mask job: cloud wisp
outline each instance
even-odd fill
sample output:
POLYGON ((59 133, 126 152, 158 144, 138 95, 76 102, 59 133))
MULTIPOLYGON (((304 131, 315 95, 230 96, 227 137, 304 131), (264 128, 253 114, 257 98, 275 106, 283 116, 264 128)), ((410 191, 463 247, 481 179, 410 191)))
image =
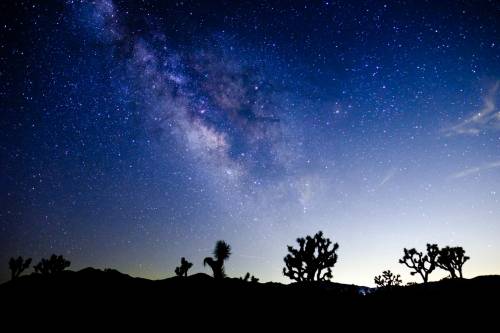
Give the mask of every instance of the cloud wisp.
POLYGON ((478 135, 487 130, 500 130, 500 112, 497 107, 496 102, 500 85, 500 81, 497 81, 489 90, 489 92, 483 98, 483 106, 481 110, 459 123, 444 130, 444 131, 448 136, 455 135, 478 135))

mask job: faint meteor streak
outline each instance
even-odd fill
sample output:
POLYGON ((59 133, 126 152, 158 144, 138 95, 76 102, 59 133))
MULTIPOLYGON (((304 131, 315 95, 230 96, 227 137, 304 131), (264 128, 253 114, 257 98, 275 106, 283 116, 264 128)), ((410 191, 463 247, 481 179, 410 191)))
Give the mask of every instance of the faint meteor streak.
POLYGON ((500 166, 500 160, 498 161, 492 162, 478 166, 466 169, 462 171, 453 174, 448 178, 453 179, 457 179, 466 177, 484 171, 492 169, 499 168, 500 166))

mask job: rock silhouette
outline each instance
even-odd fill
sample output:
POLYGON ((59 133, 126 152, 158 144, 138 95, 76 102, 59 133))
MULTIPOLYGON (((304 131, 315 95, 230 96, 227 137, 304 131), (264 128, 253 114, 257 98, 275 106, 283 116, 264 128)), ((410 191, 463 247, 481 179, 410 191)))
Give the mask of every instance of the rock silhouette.
POLYGON ((325 238, 322 231, 318 231, 313 237, 309 236, 305 238, 298 238, 297 242, 299 246, 298 250, 288 245, 289 254, 284 258, 285 266, 282 273, 289 278, 298 282, 307 281, 323 281, 332 279, 331 269, 336 263, 338 257, 336 253, 339 247, 338 243, 333 243, 329 238, 325 238))

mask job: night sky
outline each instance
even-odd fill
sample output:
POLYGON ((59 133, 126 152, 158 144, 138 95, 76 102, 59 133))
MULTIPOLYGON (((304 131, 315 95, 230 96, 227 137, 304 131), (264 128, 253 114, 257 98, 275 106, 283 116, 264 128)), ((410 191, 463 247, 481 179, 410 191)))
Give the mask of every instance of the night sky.
MULTIPOLYGON (((427 242, 463 246, 472 259, 464 266, 465 277, 500 273, 500 5, 499 1, 357 1, 287 2, 227 1, 1 1, 0 10, 0 281, 8 280, 8 257, 21 255, 37 261, 55 252, 72 260, 72 269, 112 267, 131 275, 157 279, 173 276, 182 255, 195 264, 190 272, 212 272, 201 264, 217 240, 224 239, 232 246, 233 254, 226 264, 227 275, 238 278, 248 271, 264 281, 288 282, 281 272, 287 244, 292 245, 297 237, 321 231, 340 245, 333 281, 373 286, 373 277, 386 268, 401 274, 404 281, 417 281, 399 261, 404 246, 424 249, 427 242)), ((431 280, 442 278, 445 273, 433 273, 431 280)))

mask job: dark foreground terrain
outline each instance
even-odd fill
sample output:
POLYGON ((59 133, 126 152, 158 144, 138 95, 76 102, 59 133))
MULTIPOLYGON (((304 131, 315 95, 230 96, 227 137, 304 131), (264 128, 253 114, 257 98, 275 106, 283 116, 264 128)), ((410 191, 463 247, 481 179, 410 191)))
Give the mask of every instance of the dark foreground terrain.
POLYGON ((206 274, 195 274, 186 278, 175 277, 156 281, 131 277, 114 270, 104 271, 88 268, 77 272, 65 271, 56 276, 48 277, 32 274, 0 285, 0 296, 3 316, 18 315, 39 320, 49 320, 53 317, 61 319, 98 320, 118 321, 122 324, 127 321, 144 319, 148 321, 183 323, 188 325, 202 324, 219 317, 213 325, 221 324, 227 320, 236 319, 245 325, 256 325, 263 320, 271 320, 291 326, 309 323, 316 325, 333 325, 341 321, 352 321, 352 325, 366 325, 372 321, 399 322, 406 326, 428 330, 430 321, 440 321, 443 327, 458 327, 463 323, 478 325, 496 323, 500 318, 500 276, 480 276, 472 279, 450 280, 379 290, 363 287, 326 282, 305 284, 255 283, 234 279, 215 280, 206 274))

